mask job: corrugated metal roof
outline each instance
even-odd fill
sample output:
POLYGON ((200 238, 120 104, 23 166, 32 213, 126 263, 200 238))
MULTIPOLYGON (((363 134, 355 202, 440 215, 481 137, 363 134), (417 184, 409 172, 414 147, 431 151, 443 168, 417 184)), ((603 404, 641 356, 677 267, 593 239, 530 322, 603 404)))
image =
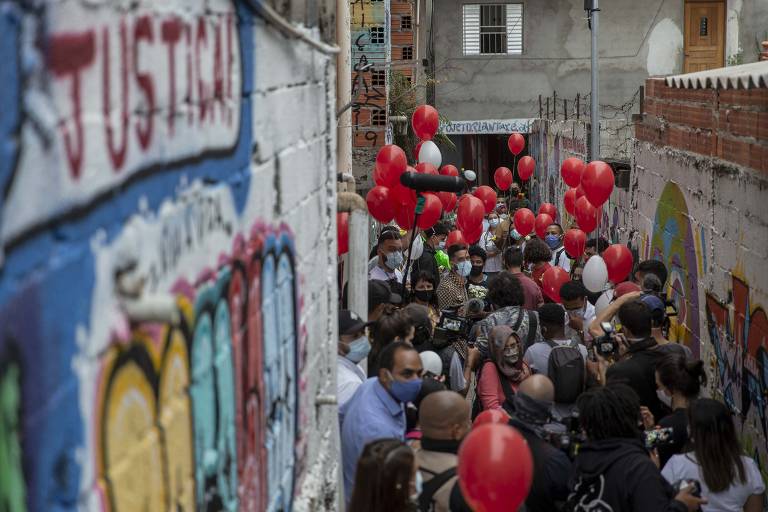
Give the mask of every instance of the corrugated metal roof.
POLYGON ((699 72, 671 76, 666 78, 666 83, 668 87, 697 89, 702 88, 729 89, 739 89, 768 88, 768 61, 753 63, 715 69, 699 72))

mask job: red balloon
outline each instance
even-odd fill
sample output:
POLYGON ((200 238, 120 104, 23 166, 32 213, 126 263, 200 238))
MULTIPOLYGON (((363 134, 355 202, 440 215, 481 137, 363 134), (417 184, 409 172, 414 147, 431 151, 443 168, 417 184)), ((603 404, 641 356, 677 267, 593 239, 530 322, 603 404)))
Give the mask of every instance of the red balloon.
POLYGON ((510 418, 508 414, 502 409, 488 409, 481 412, 476 418, 473 423, 473 428, 485 424, 491 423, 506 424, 510 418))
MULTIPOLYGON (((404 186, 399 181, 396 185, 389 190, 391 190, 390 195, 395 205, 407 205, 415 208, 417 198, 414 190, 404 186)), ((407 172, 414 172, 416 171, 409 167, 407 172)))
POLYGON ((407 158, 403 150, 399 147, 395 145, 385 145, 379 151, 376 158, 376 163, 374 177, 376 183, 383 186, 392 187, 399 182, 400 175, 407 170, 407 158))
POLYGON ((633 265, 633 259, 630 249, 624 245, 619 244, 615 244, 608 247, 602 255, 608 271, 608 279, 614 283, 620 283, 628 276, 632 269, 633 265))
POLYGON ((439 198, 435 194, 429 193, 423 193, 424 201, 424 205, 423 210, 417 221, 417 226, 421 229, 425 230, 432 227, 440 218, 442 213, 442 204, 439 198))
POLYGON ((376 186, 370 190, 366 196, 366 202, 370 213, 377 221, 384 223, 388 223, 394 218, 395 210, 394 205, 391 199, 391 194, 388 188, 381 186, 376 186))
POLYGON ((580 229, 570 229, 564 234, 563 243, 564 247, 569 257, 576 259, 580 257, 584 254, 586 241, 586 233, 580 229))
POLYGON ((420 141, 414 148, 413 153, 414 160, 418 162, 419 158, 419 153, 424 141, 420 141))
POLYGON ((565 209, 570 215, 575 216, 575 204, 577 199, 576 196, 576 188, 570 188, 565 192, 563 200, 565 209))
POLYGON ((600 161, 593 161, 588 164, 581 178, 581 184, 587 198, 594 206, 600 206, 607 201, 613 191, 615 180, 613 172, 611 168, 607 163, 600 161))
POLYGON ((473 244, 479 241, 482 235, 483 229, 482 223, 473 228, 462 231, 464 237, 468 244, 473 244))
POLYGON ((549 226, 553 224, 554 221, 550 215, 545 213, 540 213, 535 219, 535 230, 538 237, 543 239, 546 235, 546 231, 549 226))
POLYGON ((575 215, 580 229, 586 233, 590 233, 597 227, 600 211, 600 210, 592 205, 586 197, 582 197, 577 200, 575 208, 575 215))
POLYGON ((349 249, 349 212, 337 212, 337 226, 338 256, 347 253, 349 249))
POLYGON ((522 181, 526 181, 531 178, 534 173, 536 165, 535 161, 532 157, 528 156, 523 156, 519 161, 517 167, 519 177, 522 181))
POLYGON ((542 292, 555 302, 562 303, 562 300, 560 296, 560 290, 563 284, 570 281, 569 273, 560 267, 554 266, 545 271, 542 277, 542 292))
POLYGON ((561 175, 565 183, 570 187, 577 187, 580 183, 582 175, 586 165, 581 159, 574 157, 570 157, 563 162, 561 168, 561 175))
POLYGON ((533 230, 535 223, 535 217, 532 211, 527 208, 520 208, 515 213, 513 218, 515 230, 522 236, 526 236, 533 230))
POLYGON ((437 196, 441 202, 443 209, 448 212, 452 211, 456 204, 457 198, 455 194, 451 192, 442 191, 437 193, 437 196))
POLYGON ((434 165, 430 163, 424 162, 425 163, 420 163, 415 166, 415 169, 417 173, 432 175, 440 175, 437 169, 434 165))
POLYGON ((451 164, 447 164, 442 167, 439 172, 442 175, 453 176, 457 177, 459 176, 459 172, 457 168, 451 164))
POLYGON ((511 426, 496 423, 481 425, 470 432, 463 441, 458 453, 458 464, 457 473, 462 494, 472 509, 482 512, 505 512, 517 510, 527 496, 533 479, 533 462, 529 447, 520 433, 511 426))
POLYGON ((496 185, 500 190, 505 191, 509 189, 513 181, 513 173, 509 168, 505 167, 500 167, 495 170, 494 176, 494 181, 496 185))
POLYGON ((508 140, 508 145, 509 149, 514 155, 518 155, 522 152, 525 147, 525 140, 524 136, 519 133, 512 133, 508 140))
POLYGON ((586 194, 585 193, 583 188, 580 184, 576 189, 575 197, 577 201, 582 197, 586 194))
POLYGON ((446 249, 454 245, 467 245, 467 243, 462 232, 459 230, 455 230, 450 232, 446 240, 446 249))
POLYGON ((437 132, 439 125, 439 118, 438 111, 430 105, 420 105, 414 112, 412 116, 412 125, 414 132, 422 141, 431 140, 437 132))
POLYGON ((484 208, 485 213, 487 214, 494 210, 496 206, 497 199, 497 195, 495 191, 489 186, 484 185, 479 187, 474 191, 473 195, 478 198, 483 202, 484 208))
POLYGON ((557 209, 554 204, 550 203, 543 203, 539 209, 539 214, 545 213, 549 215, 552 219, 556 219, 558 214, 557 209))
POLYGON ((407 205, 400 205, 396 210, 394 218, 395 221, 399 227, 405 230, 408 230, 412 228, 415 214, 415 206, 407 205))
POLYGON ((466 229, 473 230, 478 224, 482 225, 482 221, 484 216, 484 206, 482 201, 476 197, 466 194, 460 201, 458 206, 457 223, 466 229))

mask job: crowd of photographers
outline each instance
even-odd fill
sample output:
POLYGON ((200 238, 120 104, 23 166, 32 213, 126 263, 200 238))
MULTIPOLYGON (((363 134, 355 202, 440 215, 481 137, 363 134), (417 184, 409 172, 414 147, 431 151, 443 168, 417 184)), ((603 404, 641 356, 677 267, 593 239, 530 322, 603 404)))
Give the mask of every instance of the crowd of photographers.
POLYGON ((666 299, 667 268, 659 260, 640 261, 627 282, 618 284, 605 295, 589 293, 579 279, 586 260, 608 248, 604 238, 589 240, 585 257, 572 261, 562 248, 563 228, 557 224, 550 226, 544 239, 520 237, 511 226, 504 203, 487 218, 488 228, 477 245, 445 245, 449 230, 442 223, 418 235, 419 257, 407 255, 409 241, 397 227, 386 226, 380 234, 369 265, 369 308, 367 320, 346 309, 339 312, 338 392, 344 486, 348 508, 351 512, 450 511, 469 510, 457 483, 457 455, 460 443, 481 411, 496 410, 525 438, 534 460, 533 484, 521 511, 763 511, 765 486, 755 461, 743 454, 728 407, 702 395, 707 380, 702 361, 695 359, 689 348, 667 340, 669 318, 676 310, 666 299), (541 292, 541 275, 555 264, 570 272, 572 280, 561 288, 562 304, 549 301, 541 292))

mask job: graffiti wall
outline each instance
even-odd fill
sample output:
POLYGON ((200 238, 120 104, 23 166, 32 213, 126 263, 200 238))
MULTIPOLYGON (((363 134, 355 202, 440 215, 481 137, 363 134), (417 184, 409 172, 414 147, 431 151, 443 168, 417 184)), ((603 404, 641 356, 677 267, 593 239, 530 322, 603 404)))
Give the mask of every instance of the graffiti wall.
POLYGON ((332 60, 269 29, 244 1, 193 0, 178 4, 87 2, 76 0, 41 2, 35 10, 22 1, 0 0, 0 54, 3 58, 0 93, 0 237, 4 255, 0 271, 0 507, 4 510, 266 510, 309 509, 312 503, 335 503, 336 481, 327 433, 336 426, 335 414, 315 405, 315 396, 332 377, 332 359, 306 356, 324 352, 333 335, 330 306, 335 304, 335 276, 315 271, 316 264, 335 269, 335 250, 321 234, 335 232, 332 106, 332 60), (322 311, 324 323, 308 319, 322 311), (276 109, 296 116, 274 117, 276 109))

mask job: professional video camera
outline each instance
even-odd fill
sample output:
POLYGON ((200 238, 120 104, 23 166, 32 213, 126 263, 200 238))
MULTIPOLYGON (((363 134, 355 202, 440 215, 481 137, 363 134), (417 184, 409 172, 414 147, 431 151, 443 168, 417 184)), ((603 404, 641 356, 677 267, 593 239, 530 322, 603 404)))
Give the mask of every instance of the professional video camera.
POLYGON ((598 355, 604 358, 614 357, 618 354, 619 348, 619 344, 616 338, 613 326, 610 322, 602 322, 600 325, 605 334, 592 342, 598 355))
POLYGON ((574 460, 579 451, 581 445, 587 441, 586 437, 581 428, 579 421, 579 415, 578 411, 574 410, 568 416, 561 418, 553 418, 554 422, 546 425, 544 429, 546 436, 546 440, 552 445, 562 451, 572 460, 574 460))
POLYGON ((668 337, 671 325, 670 318, 678 315, 678 310, 676 304, 671 300, 667 296, 663 289, 663 285, 658 277, 652 273, 644 276, 642 284, 642 293, 641 298, 647 295, 652 295, 658 297, 664 305, 664 318, 660 319, 662 323, 662 332, 665 338, 668 337))
POLYGON ((471 327, 469 321, 466 317, 459 315, 458 308, 442 309, 440 313, 440 318, 435 328, 434 333, 433 344, 435 348, 440 349, 461 338, 467 338, 471 327))

